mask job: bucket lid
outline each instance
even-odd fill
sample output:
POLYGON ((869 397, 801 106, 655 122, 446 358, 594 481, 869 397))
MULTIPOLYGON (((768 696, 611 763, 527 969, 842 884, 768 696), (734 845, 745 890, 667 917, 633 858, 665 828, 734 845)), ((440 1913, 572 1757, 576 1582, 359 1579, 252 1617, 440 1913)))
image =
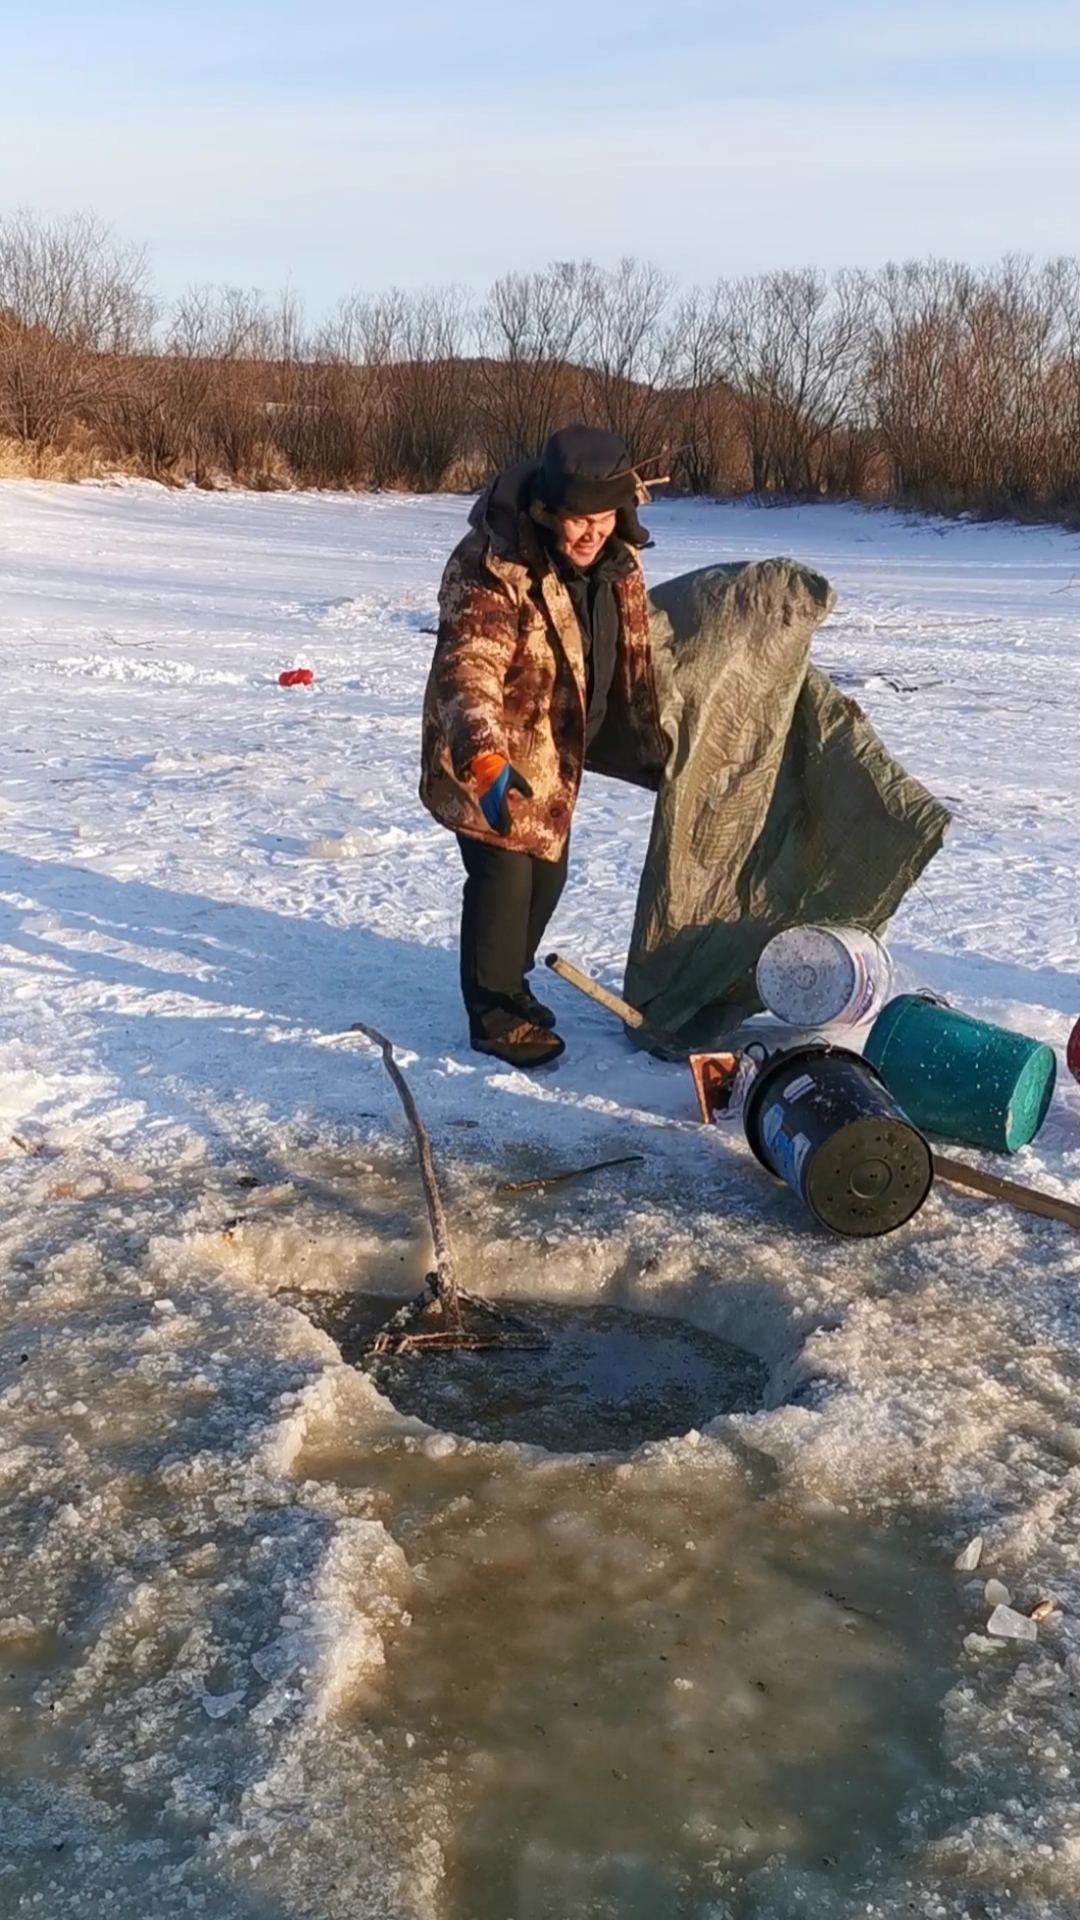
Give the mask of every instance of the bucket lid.
POLYGON ((901 1227, 921 1208, 933 1186, 933 1164, 929 1147, 918 1131, 901 1119, 892 1122, 860 1117, 841 1129, 815 1155, 808 1172, 806 1200, 816 1217, 833 1230, 852 1237, 876 1237, 901 1227))
POLYGON ((816 926, 798 926, 777 934, 762 951, 756 970, 756 982, 759 995, 769 1010, 792 1025, 810 1027, 825 1024, 843 1014, 856 990, 857 972, 854 959, 843 939, 827 928, 816 926))
POLYGON ((1039 1131, 1046 1117, 1053 1096, 1056 1079, 1056 1056, 1049 1046, 1041 1046, 1034 1051, 1017 1078, 1008 1107, 1005 1125, 1005 1142, 1008 1152, 1014 1152, 1030 1143, 1039 1131))

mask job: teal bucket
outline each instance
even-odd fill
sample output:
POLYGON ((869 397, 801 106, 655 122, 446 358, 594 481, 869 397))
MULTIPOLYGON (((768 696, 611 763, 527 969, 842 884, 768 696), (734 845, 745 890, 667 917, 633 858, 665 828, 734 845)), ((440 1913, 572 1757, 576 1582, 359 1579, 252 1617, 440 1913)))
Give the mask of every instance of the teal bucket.
POLYGON ((1014 1152, 1032 1141, 1046 1117, 1054 1089, 1057 1062, 1052 1049, 1023 1035, 977 1019, 919 994, 906 994, 889 1001, 874 1023, 863 1053, 914 1126, 953 1141, 996 1151, 1014 1152))

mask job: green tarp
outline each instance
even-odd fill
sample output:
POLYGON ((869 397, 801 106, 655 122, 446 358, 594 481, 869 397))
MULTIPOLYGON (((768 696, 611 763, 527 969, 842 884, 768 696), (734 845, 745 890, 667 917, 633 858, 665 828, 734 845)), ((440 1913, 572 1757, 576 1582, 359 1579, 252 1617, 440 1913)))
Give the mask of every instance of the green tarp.
POLYGON ((890 757, 859 708, 808 662, 812 637, 834 602, 828 581, 789 559, 711 566, 653 589, 652 643, 662 719, 674 747, 658 793, 625 977, 625 996, 656 1028, 675 1035, 686 1049, 709 1044, 759 1005, 752 975, 762 948, 776 932, 799 923, 853 924, 880 931, 942 841, 950 816, 931 794, 890 757))

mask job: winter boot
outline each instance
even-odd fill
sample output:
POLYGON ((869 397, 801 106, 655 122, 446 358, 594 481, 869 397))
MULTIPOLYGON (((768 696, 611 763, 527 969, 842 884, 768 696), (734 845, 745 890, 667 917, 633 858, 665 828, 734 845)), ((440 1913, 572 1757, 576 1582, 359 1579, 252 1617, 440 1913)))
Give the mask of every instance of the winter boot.
POLYGON ((541 1068, 552 1064, 564 1051, 564 1043, 554 1032, 546 1030, 524 1018, 521 1013, 493 1008, 469 1023, 472 1050, 501 1059, 512 1066, 526 1070, 541 1068))
POLYGON ((511 1004, 515 1011, 530 1023, 547 1031, 554 1030, 556 1023, 556 1014, 532 994, 528 987, 524 987, 520 992, 511 996, 511 1004))

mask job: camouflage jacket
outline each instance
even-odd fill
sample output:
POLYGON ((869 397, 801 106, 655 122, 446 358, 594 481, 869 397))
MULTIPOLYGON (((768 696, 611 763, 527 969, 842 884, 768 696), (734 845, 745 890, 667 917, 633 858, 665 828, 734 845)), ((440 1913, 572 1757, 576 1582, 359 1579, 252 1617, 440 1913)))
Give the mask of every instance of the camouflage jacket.
POLYGON ((438 637, 424 699, 420 798, 436 820, 456 832, 546 860, 558 860, 565 845, 584 766, 655 790, 669 749, 662 734, 651 662, 647 595, 635 550, 626 548, 634 563, 614 583, 620 626, 616 666, 603 725, 585 755, 586 685, 582 636, 575 610, 526 510, 491 512, 495 489, 523 491, 516 472, 502 477, 473 507, 469 532, 449 558, 441 583, 438 637), (489 752, 505 757, 530 783, 532 798, 511 793, 512 831, 505 840, 488 829, 467 772, 473 759, 489 752))

